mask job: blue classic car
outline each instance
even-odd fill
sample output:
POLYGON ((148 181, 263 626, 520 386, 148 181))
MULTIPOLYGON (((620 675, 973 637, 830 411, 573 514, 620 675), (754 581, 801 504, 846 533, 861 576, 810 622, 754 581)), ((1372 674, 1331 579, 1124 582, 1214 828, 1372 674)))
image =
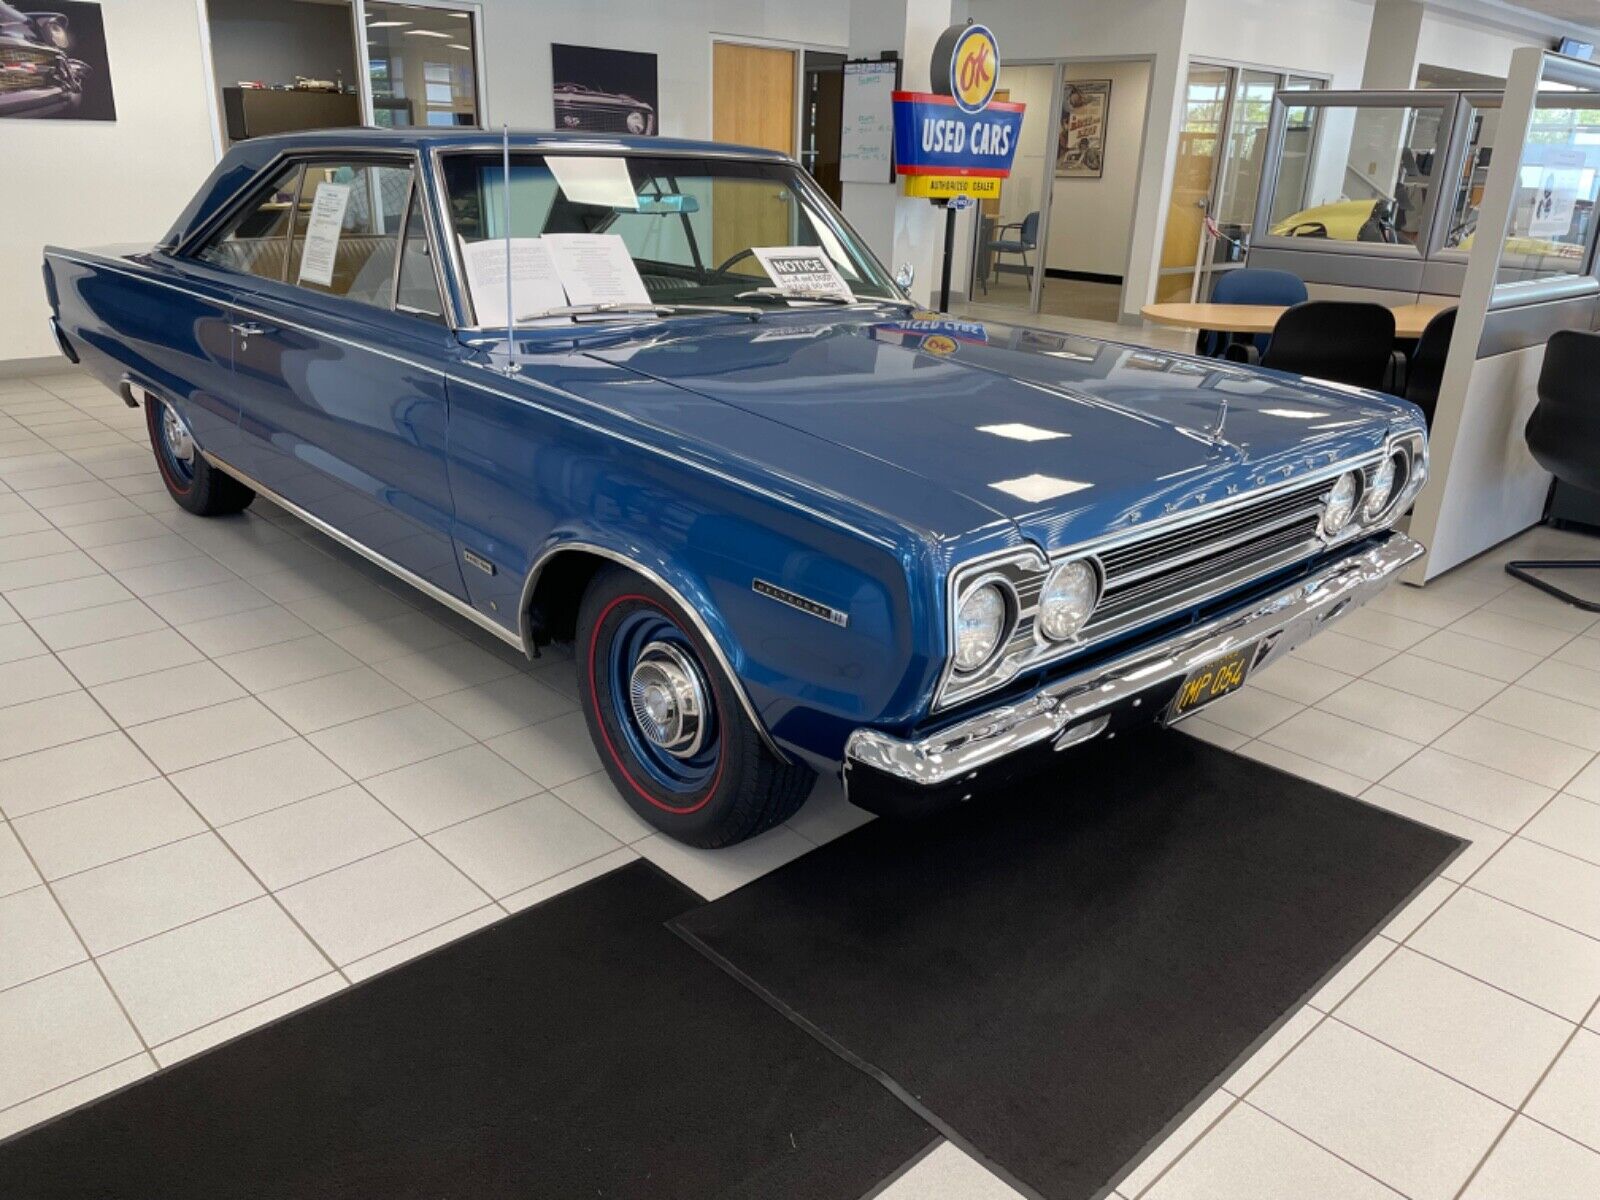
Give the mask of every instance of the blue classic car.
POLYGON ((334 131, 252 140, 230 150, 160 244, 137 251, 46 249, 44 275, 58 347, 145 411, 155 456, 174 501, 196 514, 235 514, 261 494, 528 655, 555 639, 573 643, 587 726, 616 787, 642 816, 686 843, 723 846, 770 828, 801 806, 818 772, 842 773, 851 800, 878 811, 913 811, 968 798, 980 782, 1053 760, 1053 752, 1136 723, 1181 720, 1380 590, 1421 548, 1394 528, 1426 478, 1424 421, 1414 406, 1371 392, 1183 356, 918 311, 802 170, 773 152, 657 139, 416 131, 334 131))

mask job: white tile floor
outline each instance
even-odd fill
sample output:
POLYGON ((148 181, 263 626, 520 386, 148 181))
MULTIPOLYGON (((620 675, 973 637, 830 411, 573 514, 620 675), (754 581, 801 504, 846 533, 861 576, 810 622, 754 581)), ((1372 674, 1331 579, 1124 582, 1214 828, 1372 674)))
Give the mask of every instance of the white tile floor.
MULTIPOLYGON (((81 374, 0 380, 0 1108, 0 1135, 10 1134, 643 854, 709 898, 776 867, 865 819, 826 786, 790 824, 731 851, 703 854, 654 837, 613 792, 587 744, 568 657, 555 652, 531 665, 263 502, 239 519, 198 521, 169 503, 145 449, 142 416, 81 374)), ((1508 579, 1500 565, 1511 556, 1594 555, 1594 541, 1540 529, 1423 589, 1395 589, 1185 727, 1191 733, 1470 839, 1472 847, 1121 1184, 1124 1200, 1217 1197, 1585 1198, 1600 1190, 1600 623, 1508 579)), ((946 1145, 890 1185, 892 1197, 1012 1195, 972 1160, 946 1145)))

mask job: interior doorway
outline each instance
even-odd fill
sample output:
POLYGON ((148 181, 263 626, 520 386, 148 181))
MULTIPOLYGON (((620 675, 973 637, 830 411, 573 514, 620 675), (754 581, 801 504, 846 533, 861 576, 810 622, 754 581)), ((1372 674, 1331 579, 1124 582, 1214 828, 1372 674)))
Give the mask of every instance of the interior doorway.
POLYGON ((1012 176, 1002 183, 1000 199, 979 204, 970 293, 970 303, 1073 321, 1117 322, 1129 252, 1152 66, 1146 58, 1005 64, 996 95, 1026 105, 1012 176))
POLYGON ((837 206, 842 206, 842 191, 840 175, 840 151, 843 104, 843 70, 846 54, 807 49, 804 53, 800 121, 800 162, 837 206))

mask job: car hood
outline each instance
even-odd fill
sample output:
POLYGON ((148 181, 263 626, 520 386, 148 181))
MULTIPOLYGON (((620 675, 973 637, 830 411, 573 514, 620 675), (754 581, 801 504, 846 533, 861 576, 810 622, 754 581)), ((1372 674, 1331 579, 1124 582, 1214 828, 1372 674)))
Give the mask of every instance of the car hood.
POLYGON ((770 317, 756 324, 701 326, 680 333, 663 324, 652 335, 589 351, 591 356, 844 447, 954 491, 1007 518, 1048 549, 1295 477, 1380 446, 1404 403, 1367 392, 1311 384, 1291 377, 1137 347, 993 323, 908 318, 870 319, 854 314, 770 317))

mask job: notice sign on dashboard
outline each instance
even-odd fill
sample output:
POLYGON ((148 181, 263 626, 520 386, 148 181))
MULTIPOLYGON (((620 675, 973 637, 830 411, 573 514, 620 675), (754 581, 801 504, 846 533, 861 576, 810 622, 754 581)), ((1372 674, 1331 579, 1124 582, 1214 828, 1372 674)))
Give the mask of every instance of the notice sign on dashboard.
POLYGON ((350 185, 322 182, 316 189, 306 230, 302 239, 302 252, 297 281, 315 283, 325 287, 331 286, 342 228, 351 190, 350 185))
POLYGON ((816 247, 793 246, 789 247, 753 247, 752 252, 760 262, 782 295, 805 299, 830 298, 852 301, 855 297, 826 254, 816 247))

